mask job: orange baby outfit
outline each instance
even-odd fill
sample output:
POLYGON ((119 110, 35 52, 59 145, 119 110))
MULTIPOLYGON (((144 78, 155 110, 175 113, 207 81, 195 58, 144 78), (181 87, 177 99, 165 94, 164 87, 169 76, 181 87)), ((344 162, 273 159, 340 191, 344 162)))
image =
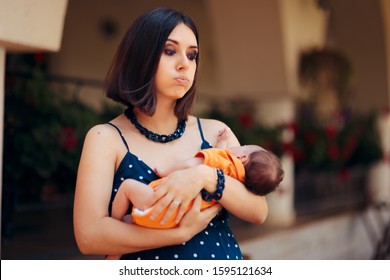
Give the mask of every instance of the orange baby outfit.
POLYGON ((245 170, 243 165, 241 161, 235 156, 231 154, 230 150, 226 149, 211 148, 205 149, 199 152, 194 156, 199 157, 204 157, 204 164, 213 167, 218 168, 223 170, 225 174, 237 179, 242 182, 246 181, 245 180, 245 170))
MULTIPOLYGON (((225 174, 237 179, 243 183, 245 179, 245 170, 243 164, 238 158, 231 154, 230 150, 226 149, 209 148, 201 151, 196 154, 195 157, 204 157, 204 164, 213 167, 218 168, 223 170, 225 174)), ((164 225, 160 224, 161 221, 167 210, 167 207, 155 220, 151 220, 150 218, 155 206, 152 207, 143 211, 133 207, 132 215, 133 223, 150 228, 172 228, 177 226, 175 219, 178 213, 178 208, 164 225)), ((207 202, 202 199, 201 209, 204 209, 214 205, 216 201, 207 202)), ((154 189, 164 178, 153 181, 148 185, 154 189)), ((186 212, 192 207, 193 202, 191 202, 187 208, 186 212)))

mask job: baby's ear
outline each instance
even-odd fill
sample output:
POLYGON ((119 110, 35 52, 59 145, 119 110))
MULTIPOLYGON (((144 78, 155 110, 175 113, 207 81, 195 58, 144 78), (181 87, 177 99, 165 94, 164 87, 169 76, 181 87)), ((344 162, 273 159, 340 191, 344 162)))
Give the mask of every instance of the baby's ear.
POLYGON ((249 160, 249 159, 248 155, 244 154, 241 155, 237 157, 241 160, 241 162, 244 164, 242 165, 246 165, 249 160))

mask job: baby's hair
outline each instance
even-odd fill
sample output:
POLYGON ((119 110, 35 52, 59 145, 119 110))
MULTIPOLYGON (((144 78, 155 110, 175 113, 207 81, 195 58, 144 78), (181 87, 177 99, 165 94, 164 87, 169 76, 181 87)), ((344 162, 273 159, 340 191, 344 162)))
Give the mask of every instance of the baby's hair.
POLYGON ((245 184, 248 189, 252 192, 258 195, 265 195, 274 191, 278 187, 284 176, 284 172, 279 159, 276 155, 269 151, 265 150, 260 150, 253 153, 249 155, 249 162, 245 166, 245 184))

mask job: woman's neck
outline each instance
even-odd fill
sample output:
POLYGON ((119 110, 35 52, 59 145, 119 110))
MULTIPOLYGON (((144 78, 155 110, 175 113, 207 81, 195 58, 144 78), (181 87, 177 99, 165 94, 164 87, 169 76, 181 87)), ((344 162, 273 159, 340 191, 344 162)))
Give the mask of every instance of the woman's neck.
POLYGON ((139 123, 146 128, 151 131, 155 133, 162 134, 170 134, 176 129, 178 124, 178 120, 174 113, 173 109, 167 109, 165 110, 157 107, 155 113, 151 116, 149 116, 137 109, 133 109, 139 123))

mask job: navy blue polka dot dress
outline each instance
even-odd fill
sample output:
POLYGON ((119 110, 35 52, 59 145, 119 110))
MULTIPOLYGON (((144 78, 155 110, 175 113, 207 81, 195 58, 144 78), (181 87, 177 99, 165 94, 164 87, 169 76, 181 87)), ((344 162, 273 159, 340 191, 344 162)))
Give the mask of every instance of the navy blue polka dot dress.
MULTIPOLYGON (((196 235, 189 241, 179 245, 170 246, 123 255, 121 259, 138 260, 189 260, 193 259, 198 260, 239 260, 243 259, 242 253, 236 240, 228 224, 229 213, 223 208, 211 221, 205 229, 196 235)), ((140 159, 130 152, 127 143, 122 135, 121 131, 114 125, 109 123, 117 129, 128 151, 124 157, 118 169, 115 174, 114 178, 112 194, 110 204, 110 213, 113 200, 119 187, 125 179, 130 178, 149 184, 150 182, 159 178, 152 169, 140 159)), ((200 146, 202 149, 212 147, 204 138, 200 122, 198 118, 198 125, 202 142, 200 146)))

